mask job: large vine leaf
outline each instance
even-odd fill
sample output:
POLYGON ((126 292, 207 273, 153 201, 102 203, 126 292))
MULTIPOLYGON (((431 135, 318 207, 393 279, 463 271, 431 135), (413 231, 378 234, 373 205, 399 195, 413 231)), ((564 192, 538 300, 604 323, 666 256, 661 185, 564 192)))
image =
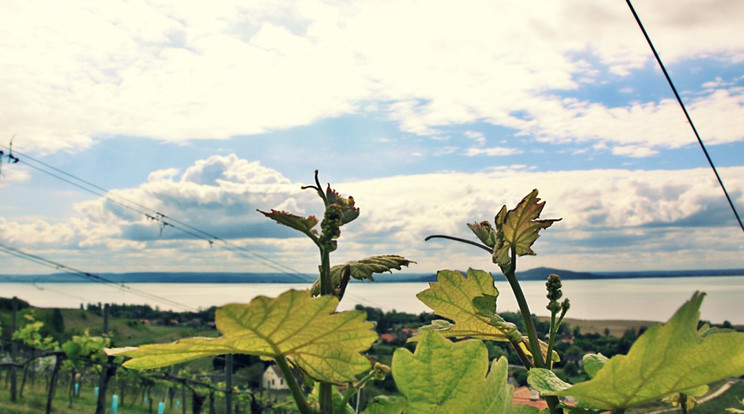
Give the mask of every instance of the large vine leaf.
MULTIPOLYGON (((359 280, 367 279, 374 282, 373 274, 380 274, 386 272, 392 272, 392 269, 401 270, 402 266, 407 266, 413 262, 401 256, 393 255, 381 255, 370 257, 356 261, 350 261, 344 264, 331 267, 330 271, 331 275, 331 282, 333 289, 337 289, 341 284, 345 274, 359 280)), ((312 288, 312 294, 316 295, 320 294, 320 281, 318 278, 312 288)))
MULTIPOLYGON (((505 204, 495 218, 497 231, 496 240, 497 242, 493 252, 493 261, 503 269, 511 265, 510 251, 513 246, 518 256, 529 255, 536 255, 531 246, 539 236, 539 231, 549 227, 555 222, 562 219, 550 219, 538 220, 545 204, 537 196, 539 191, 536 189, 522 199, 515 209, 507 210, 505 204)), ((486 230, 479 230, 476 234, 482 237, 478 234, 486 230)))
POLYGON ((438 321, 430 327, 425 327, 424 330, 437 330, 447 336, 460 338, 469 337, 499 341, 508 341, 507 332, 503 329, 490 324, 491 318, 487 315, 482 314, 473 303, 474 299, 480 297, 490 297, 494 299, 500 294, 494 285, 493 278, 491 274, 482 270, 468 269, 466 278, 461 272, 449 270, 442 270, 437 273, 437 282, 431 283, 429 288, 417 294, 417 298, 432 309, 436 314, 454 321, 454 325, 444 321, 438 321))
POLYGON ((275 221, 280 224, 290 227, 307 235, 313 240, 317 240, 318 232, 314 228, 317 224, 319 220, 314 216, 305 217, 297 215, 284 211, 280 211, 272 209, 270 212, 265 212, 261 210, 257 210, 265 216, 275 221))
MULTIPOLYGON (((397 388, 406 400, 405 413, 415 413, 538 413, 537 408, 512 405, 513 386, 507 383, 508 361, 503 357, 493 363, 489 369, 488 351, 481 340, 467 340, 454 343, 435 333, 427 333, 421 339, 413 353, 401 347, 394 353, 392 371, 397 388)), ((399 409, 402 404, 397 400, 394 408, 399 409)), ((395 410, 387 412, 404 412, 395 410)))
POLYGON ((371 363, 359 353, 368 349, 377 338, 372 322, 365 322, 365 312, 353 311, 335 313, 339 300, 331 295, 312 299, 309 290, 290 290, 275 298, 260 296, 255 298, 248 304, 232 304, 219 308, 216 312, 216 326, 223 336, 218 338, 195 338, 183 339, 170 344, 143 345, 137 348, 120 348, 107 350, 108 355, 124 355, 132 358, 123 366, 136 369, 157 368, 206 356, 225 354, 247 354, 268 357, 285 356, 314 379, 334 383, 353 381, 356 374, 369 369, 371 363))
MULTIPOLYGON (((557 395, 570 395, 591 406, 604 409, 624 409, 662 398, 674 393, 689 393, 715 381, 744 374, 744 333, 726 331, 706 332, 702 334, 697 329, 700 307, 705 294, 697 292, 684 304, 665 325, 652 325, 633 345, 627 355, 617 355, 608 360, 596 373, 593 379, 573 386, 545 387, 541 392, 557 395)), ((539 370, 534 370, 536 375, 543 376, 548 374, 539 370)))

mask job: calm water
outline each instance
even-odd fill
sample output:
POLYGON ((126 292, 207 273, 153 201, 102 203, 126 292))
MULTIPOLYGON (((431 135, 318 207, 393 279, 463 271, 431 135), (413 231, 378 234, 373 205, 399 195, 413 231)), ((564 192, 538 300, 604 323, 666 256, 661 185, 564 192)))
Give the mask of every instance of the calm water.
MULTIPOLYGON (((654 278, 602 280, 564 280, 564 297, 570 298, 572 306, 567 317, 583 319, 616 319, 666 321, 697 289, 706 292, 707 296, 702 307, 701 318, 717 323, 727 320, 736 324, 744 324, 744 276, 727 277, 654 278)), ((180 303, 194 309, 235 302, 247 302, 256 295, 276 296, 289 288, 306 289, 308 284, 129 284, 129 289, 92 283, 48 284, 0 283, 0 297, 18 297, 40 307, 78 308, 81 303, 144 303, 164 309, 185 310, 180 303), (165 297, 174 303, 161 300, 165 297)), ((352 283, 339 309, 351 309, 357 304, 410 313, 418 313, 430 310, 414 296, 428 287, 428 283, 352 283)), ((523 287, 533 313, 547 315, 544 282, 523 282, 523 287)), ((516 300, 504 280, 495 283, 500 292, 499 310, 517 311, 516 300)))

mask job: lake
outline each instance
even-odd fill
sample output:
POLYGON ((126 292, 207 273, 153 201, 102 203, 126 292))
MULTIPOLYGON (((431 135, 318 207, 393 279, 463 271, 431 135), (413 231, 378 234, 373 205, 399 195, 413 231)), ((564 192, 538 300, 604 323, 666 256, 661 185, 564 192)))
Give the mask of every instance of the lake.
MULTIPOLYGON (((665 321, 698 289, 707 293, 701 312, 701 318, 718 324, 726 320, 736 324, 744 324, 744 276, 720 277, 648 278, 599 280, 565 280, 563 294, 571 300, 571 308, 567 317, 581 319, 604 320, 611 319, 665 321)), ((38 307, 78 308, 81 303, 135 303, 179 311, 210 307, 236 302, 246 303, 255 296, 262 295, 273 297, 290 288, 300 289, 307 288, 308 284, 206 284, 150 283, 128 284, 128 288, 92 283, 50 283, 33 285, 28 283, 0 283, 0 297, 16 296, 38 307)), ((428 287, 428 283, 351 283, 340 306, 341 310, 352 309, 357 304, 415 314, 431 310, 414 296, 428 287)), ((547 316, 544 281, 525 281, 522 285, 533 313, 547 316)), ((497 279, 496 286, 501 292, 498 302, 500 311, 518 311, 516 301, 504 279, 497 279)))

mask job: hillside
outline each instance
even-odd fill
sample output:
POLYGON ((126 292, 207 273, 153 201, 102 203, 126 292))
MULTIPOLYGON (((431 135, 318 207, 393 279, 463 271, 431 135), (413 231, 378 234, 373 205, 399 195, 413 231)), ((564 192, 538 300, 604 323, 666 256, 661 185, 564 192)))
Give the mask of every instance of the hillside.
MULTIPOLYGON (((211 273, 165 272, 138 272, 136 273, 103 273, 98 276, 112 283, 301 283, 313 283, 318 275, 295 273, 235 273, 215 272, 211 273)), ((549 274, 554 273, 566 280, 591 279, 611 279, 652 277, 739 276, 744 275, 744 269, 673 270, 667 271, 629 271, 607 272, 581 272, 554 268, 540 267, 516 273, 519 280, 545 280, 549 274)), ((0 283, 62 283, 101 282, 84 276, 64 273, 28 275, 0 274, 0 283)), ((433 273, 402 273, 374 275, 376 281, 384 283, 419 282, 435 282, 437 276, 433 273)), ((503 277, 498 270, 491 271, 497 279, 503 277)))

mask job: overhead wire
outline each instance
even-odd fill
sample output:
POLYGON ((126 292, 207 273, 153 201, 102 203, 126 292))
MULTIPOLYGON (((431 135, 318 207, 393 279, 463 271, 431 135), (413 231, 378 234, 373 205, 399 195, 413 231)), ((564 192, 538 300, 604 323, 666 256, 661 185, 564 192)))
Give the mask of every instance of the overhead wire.
MULTIPOLYGON (((29 280, 30 276, 0 275, 1 282, 6 283, 31 284, 35 288, 39 290, 53 292, 59 295, 77 299, 81 301, 81 303, 92 303, 96 301, 80 296, 74 295, 64 291, 51 288, 47 286, 40 286, 40 284, 48 285, 50 283, 40 282, 38 277, 32 280, 29 280)), ((7 254, 13 254, 8 251, 0 248, 7 254)), ((21 256, 16 256, 22 259, 26 259, 21 256)))
POLYGON ((722 189, 730 207, 742 231, 744 231, 744 225, 730 196, 718 172, 716 167, 705 146, 671 78, 646 30, 634 8, 630 0, 625 0, 633 15, 654 55, 683 112, 695 135, 700 146, 722 189))
MULTIPOLYGON (((43 291, 49 291, 59 295, 65 296, 77 299, 81 301, 81 303, 92 303, 96 301, 90 299, 68 293, 61 290, 55 289, 48 286, 39 286, 40 282, 32 281, 32 285, 37 289, 43 291)), ((44 284, 47 285, 49 284, 44 284)))
MULTIPOLYGON (((24 160, 24 164, 40 172, 67 183, 87 192, 103 198, 112 203, 119 206, 145 216, 148 219, 160 223, 162 231, 166 227, 170 227, 183 233, 208 242, 210 246, 216 245, 227 251, 270 268, 303 283, 311 283, 315 281, 316 277, 301 273, 284 264, 262 255, 246 249, 238 245, 192 225, 139 203, 110 190, 23 153, 14 150, 17 155, 24 160)), ((347 292, 346 296, 353 297, 360 301, 380 307, 382 306, 370 300, 347 292)))
POLYGON ((61 169, 17 151, 14 153, 24 160, 24 164, 40 172, 102 198, 116 205, 135 212, 144 216, 150 220, 160 223, 162 231, 167 226, 197 239, 207 241, 210 246, 215 245, 247 259, 256 262, 304 283, 315 280, 306 275, 270 258, 251 251, 173 217, 167 215, 89 181, 69 173, 61 169))
POLYGON ((187 310, 198 310, 191 306, 160 296, 129 286, 124 283, 114 281, 103 277, 99 275, 83 271, 40 256, 35 254, 25 252, 7 245, 0 243, 0 250, 4 253, 64 272, 87 280, 96 282, 128 292, 138 296, 187 310))

